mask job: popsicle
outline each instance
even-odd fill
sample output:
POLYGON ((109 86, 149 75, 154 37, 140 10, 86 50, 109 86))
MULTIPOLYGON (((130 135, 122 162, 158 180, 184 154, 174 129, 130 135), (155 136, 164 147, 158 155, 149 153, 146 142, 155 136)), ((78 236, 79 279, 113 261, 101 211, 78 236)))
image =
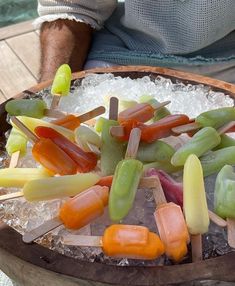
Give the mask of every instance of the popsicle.
POLYGON ((59 108, 58 107, 59 103, 61 95, 62 96, 67 96, 70 90, 71 80, 72 76, 70 67, 66 64, 62 64, 57 70, 51 87, 51 93, 53 96, 50 108, 53 109, 59 108))
POLYGON ((97 161, 97 155, 92 152, 87 152, 83 151, 80 147, 72 142, 52 128, 48 127, 39 126, 35 128, 35 132, 37 136, 41 139, 49 139, 61 149, 76 163, 77 167, 77 171, 82 173, 91 171, 92 170, 96 167, 97 161))
POLYGON ((204 177, 208 176, 214 173, 219 172, 224 165, 234 165, 235 163, 235 146, 230 146, 232 147, 228 147, 215 151, 211 151, 207 154, 203 155, 200 159, 203 170, 204 177))
MULTIPOLYGON (((172 202, 178 205, 182 208, 183 208, 183 187, 182 183, 176 181, 170 176, 168 174, 161 170, 157 170, 152 168, 147 171, 145 175, 153 178, 157 175, 159 179, 164 192, 164 194, 167 200, 167 202, 172 202)), ((226 221, 217 215, 213 212, 209 210, 208 211, 208 212, 210 220, 220 227, 226 227, 227 225, 226 221)))
POLYGON ((141 129, 141 141, 145 142, 150 143, 158 139, 164 138, 175 134, 172 132, 172 128, 176 126, 188 123, 191 120, 185 115, 181 114, 178 114, 174 115, 170 115, 163 118, 159 120, 152 124, 148 125, 141 123, 137 122, 133 123, 131 127, 130 126, 125 124, 126 123, 122 123, 122 126, 114 127, 112 127, 110 131, 113 137, 114 136, 120 139, 125 140, 129 137, 129 133, 133 126, 137 127, 141 129))
POLYGON ((100 176, 94 173, 86 173, 84 174, 68 175, 62 176, 37 179, 28 180, 24 185, 22 191, 0 196, 0 201, 4 201, 6 200, 24 196, 26 200, 31 202, 38 201, 42 201, 56 199, 70 196, 74 196, 94 185, 100 180, 100 176), (8 195, 12 195, 9 198, 8 195))
MULTIPOLYGON (((58 126, 56 125, 43 120, 30 117, 22 116, 17 116, 16 118, 22 122, 30 131, 34 133, 34 131, 37 126, 41 126, 50 127, 54 129, 66 137, 71 141, 74 141, 74 132, 61 126, 58 126)), ((13 124, 15 123, 12 123, 13 127, 17 127, 16 128, 18 127, 13 124)))
POLYGON ((12 129, 9 136, 7 140, 6 146, 6 150, 9 156, 11 156, 9 167, 9 168, 13 168, 17 167, 18 161, 20 156, 24 156, 26 154, 27 144, 27 137, 19 130, 13 127, 12 128, 12 129))
POLYGON ((118 108, 118 100, 115 98, 111 98, 110 101, 109 119, 102 118, 102 122, 101 141, 102 142, 101 149, 100 166, 101 164, 101 172, 103 176, 113 175, 117 164, 123 159, 126 145, 124 142, 121 142, 114 138, 110 135, 110 127, 113 126, 117 126, 118 124, 117 120, 118 108))
POLYGON ((138 149, 137 158, 139 160, 146 163, 151 162, 157 161, 164 162, 170 162, 171 158, 175 152, 175 149, 168 144, 162 141, 158 140, 154 141, 156 142, 150 143, 141 142, 138 149))
POLYGON ((39 99, 15 99, 7 102, 5 106, 5 110, 7 111, 9 115, 14 116, 26 116, 36 118, 50 117, 59 118, 65 115, 65 113, 61 111, 58 110, 48 109, 45 102, 43 100, 39 99))
POLYGON ((68 199, 61 207, 59 212, 59 216, 47 221, 32 231, 28 232, 23 235, 23 241, 26 243, 30 243, 34 240, 40 237, 53 229, 58 226, 62 224, 67 228, 72 229, 79 229, 88 224, 103 214, 105 206, 107 205, 108 201, 109 187, 96 185, 91 187, 77 195, 72 198, 68 199))
POLYGON ((121 221, 129 212, 132 207, 139 182, 142 175, 143 169, 143 165, 140 161, 135 159, 138 149, 141 132, 138 128, 134 128, 131 132, 130 139, 128 143, 125 159, 119 162, 115 170, 113 181, 110 192, 109 201, 109 213, 111 220, 116 221, 121 221))
POLYGON ((81 123, 85 122, 95 117, 104 113, 105 113, 105 108, 102 106, 100 106, 83 114, 78 116, 76 116, 72 114, 67 115, 51 122, 52 123, 56 125, 61 126, 65 128, 69 129, 73 131, 78 127, 79 127, 81 123))
POLYGON ((101 138, 96 132, 93 128, 83 125, 82 125, 75 129, 75 140, 82 149, 87 152, 92 151, 96 152, 95 153, 100 155, 100 149, 102 144, 101 139, 101 138))
POLYGON ((191 235, 192 253, 192 257, 193 261, 198 261, 202 260, 202 250, 201 235, 208 231, 209 223, 209 218, 206 197, 204 185, 202 167, 200 162, 197 156, 191 153, 188 157, 184 166, 183 179, 183 203, 184 213, 189 232, 191 235))
POLYGON ((51 173, 44 169, 40 168, 6 168, 4 169, 0 169, 0 186, 3 187, 9 187, 22 188, 28 181, 38 179, 49 177, 51 176, 51 173))
POLYGON ((229 165, 225 165, 218 174, 216 180, 215 184, 214 205, 214 209, 217 214, 223 218, 227 220, 227 226, 228 242, 231 247, 235 248, 235 174, 233 170, 233 167, 229 165))
POLYGON ((57 174, 63 175, 74 174, 77 172, 77 164, 59 147, 51 140, 46 138, 39 138, 33 133, 19 120, 15 117, 12 117, 11 120, 20 130, 26 134, 29 139, 34 143, 32 150, 32 154, 35 160, 47 169, 51 171, 52 173, 57 174))
POLYGON ((114 224, 108 227, 105 231, 102 237, 94 236, 90 236, 68 235, 63 237, 63 243, 66 245, 85 246, 102 247, 104 254, 111 257, 136 259, 149 260, 156 259, 161 256, 164 252, 164 246, 159 237, 154 233, 150 232, 148 228, 143 226, 114 224))
POLYGON ((231 137, 225 134, 221 134, 221 140, 220 144, 216 146, 213 150, 217 150, 222 149, 228 147, 235 146, 235 140, 231 137))
POLYGON ((214 128, 210 127, 205 127, 198 131, 188 142, 175 152, 171 159, 171 161, 172 165, 177 166, 183 166, 186 160, 190 154, 194 154, 199 157, 219 144, 221 140, 220 136, 216 130, 214 128))
POLYGON ((178 134, 186 132, 205 127, 212 127, 216 129, 230 122, 235 120, 235 108, 233 107, 222 107, 224 108, 220 108, 212 110, 207 111, 202 113, 198 116, 196 117, 195 122, 185 125, 174 128, 173 131, 178 134))
MULTIPOLYGON (((165 107, 163 107, 161 108, 156 111, 155 111, 153 119, 154 122, 159 120, 171 114, 169 110, 165 107)), ((144 95, 140 97, 139 100, 140 103, 159 104, 160 102, 156 100, 153 96, 148 95, 144 95)))
POLYGON ((153 191, 154 197, 157 207, 154 213, 154 217, 156 222, 160 237, 165 247, 165 251, 167 256, 171 259, 176 262, 180 262, 184 258, 187 253, 187 245, 190 240, 188 231, 182 211, 181 207, 171 202, 167 204, 166 199, 158 177, 155 175, 156 185, 153 191))

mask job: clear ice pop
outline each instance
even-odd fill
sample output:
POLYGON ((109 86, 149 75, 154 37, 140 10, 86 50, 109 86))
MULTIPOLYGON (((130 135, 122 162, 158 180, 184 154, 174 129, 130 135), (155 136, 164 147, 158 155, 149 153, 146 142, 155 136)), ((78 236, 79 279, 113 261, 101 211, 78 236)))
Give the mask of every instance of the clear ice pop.
POLYGON ((100 149, 102 145, 101 137, 90 127, 83 125, 82 125, 75 129, 75 141, 81 146, 84 151, 89 152, 91 148, 91 145, 95 146, 100 149))
POLYGON ((63 243, 67 245, 85 246, 102 247, 104 254, 111 257, 150 260, 156 259, 161 256, 164 252, 164 246, 159 237, 154 232, 150 232, 148 228, 143 226, 114 224, 106 228, 102 237, 89 236, 69 235, 63 237, 63 243))

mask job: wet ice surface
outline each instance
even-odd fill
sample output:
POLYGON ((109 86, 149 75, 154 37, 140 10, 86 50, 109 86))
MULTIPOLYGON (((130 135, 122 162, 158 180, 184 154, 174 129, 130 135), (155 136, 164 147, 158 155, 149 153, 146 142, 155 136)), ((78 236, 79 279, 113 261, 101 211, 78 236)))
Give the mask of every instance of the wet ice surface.
MULTIPOLYGON (((61 99, 60 104, 60 108, 65 111, 80 114, 88 111, 100 105, 105 105, 108 109, 108 101, 111 96, 115 96, 120 99, 129 100, 136 100, 143 95, 151 95, 160 101, 171 100, 171 104, 167 106, 172 113, 182 113, 186 114, 192 118, 207 110, 214 109, 225 106, 233 106, 234 104, 232 99, 222 93, 210 91, 210 88, 200 85, 185 85, 181 83, 174 84, 168 79, 158 77, 153 80, 149 77, 145 77, 134 80, 127 78, 115 77, 111 74, 105 74, 103 75, 89 75, 83 80, 78 80, 74 82, 71 94, 61 99)), ((72 247, 64 246, 61 240, 61 236, 70 233, 76 234, 101 235, 106 227, 111 224, 107 210, 106 210, 103 216, 99 218, 89 226, 77 231, 70 231, 61 226, 43 237, 37 240, 37 242, 58 252, 72 257, 88 261, 94 261, 123 266, 132 265, 160 265, 164 264, 168 265, 172 263, 164 256, 154 261, 143 261, 123 259, 111 259, 103 255, 101 249, 89 247, 72 247)), ((57 200, 35 203, 28 203, 22 198, 2 203, 0 203, 0 219, 2 219, 21 233, 28 231, 38 226, 47 220, 57 215, 62 201, 57 200)), ((136 199, 133 208, 129 214, 123 221, 123 223, 140 225, 144 225, 154 232, 156 231, 156 226, 154 221, 153 214, 155 207, 153 196, 150 190, 140 189, 137 193, 136 199)), ((211 223, 209 233, 203 236, 204 254, 205 259, 225 254, 231 251, 227 243, 226 232, 220 228, 211 223)), ((206 178, 205 182, 209 209, 213 210, 213 196, 215 175, 206 178)), ((39 166, 32 159, 30 154, 31 144, 28 144, 28 154, 20 160, 19 167, 35 167, 39 166)), ((172 137, 167 141, 178 147, 188 139, 183 135, 182 138, 172 137)), ((42 96, 49 106, 51 99, 48 88, 37 95, 42 96)), ((7 157, 5 152, 1 151, 0 162, 1 167, 7 166, 7 157)), ((12 192, 17 190, 9 190, 2 188, 0 193, 12 192)), ((186 257, 182 263, 186 263, 190 261, 190 257, 186 257)), ((3 151, 5 142, 1 141, 2 145, 0 148, 3 151)), ((177 179, 180 180, 180 174, 177 179)))

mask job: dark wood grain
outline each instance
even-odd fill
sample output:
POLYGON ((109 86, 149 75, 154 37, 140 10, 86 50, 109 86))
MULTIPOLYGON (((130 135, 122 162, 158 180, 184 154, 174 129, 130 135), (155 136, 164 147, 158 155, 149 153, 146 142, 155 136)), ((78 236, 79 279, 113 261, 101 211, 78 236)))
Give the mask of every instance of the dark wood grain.
MULTIPOLYGON (((11 228, 0 222, 0 247, 9 253, 27 262, 45 269, 58 273, 81 279, 87 281, 87 285, 90 285, 90 281, 105 283, 109 285, 114 285, 153 286, 171 284, 186 283, 190 281, 203 280, 235 281, 235 252, 219 257, 195 263, 191 263, 172 266, 140 267, 123 267, 113 266, 95 262, 93 263, 85 262, 65 256, 36 244, 27 245, 23 243, 21 235, 11 228)), ((89 70, 73 74, 73 79, 81 78, 90 73, 101 73, 110 72, 123 77, 128 76, 132 78, 136 78, 148 75, 155 77, 159 74, 175 81, 179 80, 184 83, 203 84, 208 85, 213 90, 218 90, 230 95, 231 97, 235 98, 235 86, 231 84, 206 77, 163 68, 137 66, 139 67, 119 67, 114 68, 89 70)), ((0 132, 5 132, 9 127, 5 120, 6 115, 3 103, 0 107, 0 119, 1 121, 0 132)), ((50 80, 39 84, 29 89, 27 93, 35 93, 50 85, 50 80)), ((15 96, 18 97, 25 97, 23 92, 15 96)))

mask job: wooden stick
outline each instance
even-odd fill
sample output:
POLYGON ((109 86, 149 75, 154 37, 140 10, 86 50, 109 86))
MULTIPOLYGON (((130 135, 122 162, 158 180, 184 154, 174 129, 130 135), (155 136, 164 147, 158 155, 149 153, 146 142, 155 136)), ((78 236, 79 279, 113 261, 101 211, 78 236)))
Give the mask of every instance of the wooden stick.
POLYGON ((29 232, 25 233, 22 238, 24 243, 31 243, 38 238, 45 234, 61 225, 63 225, 62 224, 61 220, 57 217, 43 223, 43 224, 38 227, 34 229, 29 232))
POLYGON ((171 103, 171 101, 164 101, 166 102, 156 103, 151 103, 150 105, 156 110, 160 109, 165 106, 171 103))
POLYGON ((44 114, 44 116, 54 118, 59 118, 63 117, 67 115, 67 113, 56 109, 45 109, 44 114))
POLYGON ((153 189, 154 200, 155 200, 157 207, 161 205, 162 204, 167 203, 165 195, 163 190, 159 179, 158 176, 154 176, 155 181, 155 185, 153 189))
POLYGON ((112 120, 117 120, 118 118, 118 99, 115 97, 111 97, 110 100, 109 115, 109 119, 112 120))
POLYGON ((85 122, 91 119, 92 118, 93 118, 106 112, 105 108, 106 107, 100 106, 96 108, 87 112, 88 113, 85 113, 77 117, 81 123, 85 122))
POLYGON ((235 219, 229 218, 227 218, 227 231, 228 239, 228 243, 230 247, 235 248, 235 219))
POLYGON ((20 192, 16 192, 3 195, 0 196, 0 202, 2 202, 7 200, 14 199, 20 197, 24 196, 23 195, 23 192, 19 191, 20 192))
POLYGON ((202 261, 202 238, 201 234, 197 234, 199 235, 191 235, 191 239, 192 253, 192 260, 193 262, 202 261))
POLYGON ((20 155, 20 151, 15 151, 17 152, 14 152, 11 156, 9 167, 10 168, 16 168, 17 166, 20 155))
POLYGON ((51 104, 50 109, 57 109, 58 108, 61 97, 61 95, 59 94, 57 95, 53 95, 51 104))
POLYGON ((198 124, 199 123, 193 122, 188 124, 178 126, 171 129, 174 133, 179 134, 185 133, 196 130, 202 127, 198 124))
POLYGON ((217 131, 219 135, 223 134, 230 130, 231 128, 235 126, 235 121, 232 121, 228 123, 219 128, 217 131))
POLYGON ((217 215, 213 212, 209 210, 208 211, 209 217, 211 221, 215 223, 217 225, 224 228, 225 227, 227 226, 227 222, 223 219, 217 215))
POLYGON ((39 140, 37 136, 32 132, 18 119, 14 116, 12 118, 11 116, 11 121, 28 137, 31 141, 35 143, 39 140))
POLYGON ((114 137, 118 137, 116 138, 120 137, 123 137, 125 134, 123 126, 112 126, 110 129, 110 134, 114 137))
POLYGON ((62 239, 63 244, 73 246, 81 246, 90 247, 88 246, 97 247, 102 247, 102 237, 100 236, 95 236, 77 235, 66 235, 68 236, 63 236, 62 239))
POLYGON ((141 130, 138 128, 133 128, 131 131, 125 156, 125 159, 134 158, 136 157, 138 150, 141 134, 141 130))

